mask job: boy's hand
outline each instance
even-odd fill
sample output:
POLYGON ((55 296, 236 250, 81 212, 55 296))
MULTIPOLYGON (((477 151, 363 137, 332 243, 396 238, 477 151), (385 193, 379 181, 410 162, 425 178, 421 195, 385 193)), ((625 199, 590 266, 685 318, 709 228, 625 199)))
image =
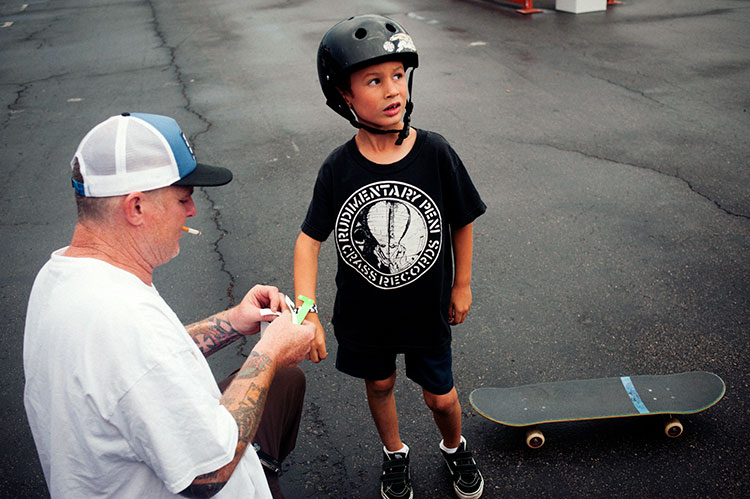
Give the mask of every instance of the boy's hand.
POLYGON ((327 353, 325 341, 325 332, 317 314, 311 314, 313 313, 307 315, 307 320, 315 324, 316 328, 315 334, 311 344, 311 349, 306 358, 314 363, 318 363, 327 357, 327 353))
POLYGON ((451 300, 448 313, 449 324, 456 325, 463 322, 468 314, 472 301, 472 295, 470 285, 454 285, 452 289, 451 300))

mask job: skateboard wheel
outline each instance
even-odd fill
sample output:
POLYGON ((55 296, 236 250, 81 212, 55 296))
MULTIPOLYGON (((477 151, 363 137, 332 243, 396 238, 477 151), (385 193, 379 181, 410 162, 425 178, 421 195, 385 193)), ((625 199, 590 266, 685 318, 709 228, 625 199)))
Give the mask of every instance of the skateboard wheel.
POLYGON ((526 435, 526 443, 528 447, 535 449, 539 448, 544 445, 545 441, 545 437, 541 431, 535 428, 528 431, 526 435))
POLYGON ((671 438, 675 438, 680 436, 683 432, 683 426, 680 421, 676 418, 671 418, 665 425, 664 430, 666 435, 671 438))

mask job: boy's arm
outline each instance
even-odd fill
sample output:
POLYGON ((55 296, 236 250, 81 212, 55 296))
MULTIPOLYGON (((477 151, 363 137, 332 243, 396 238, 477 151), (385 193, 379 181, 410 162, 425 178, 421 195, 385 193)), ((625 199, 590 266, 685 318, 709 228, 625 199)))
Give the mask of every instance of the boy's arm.
MULTIPOLYGON (((321 242, 314 239, 301 231, 296 242, 294 256, 294 274, 295 296, 303 295, 316 301, 316 289, 318 269, 318 258, 321 246, 321 242)), ((306 318, 316 325, 316 331, 308 359, 316 364, 327 357, 325 341, 325 333, 317 313, 310 312, 306 318)))
POLYGON ((471 306, 472 300, 471 285, 473 241, 473 224, 470 223, 462 227, 453 230, 452 233, 455 272, 452 290, 450 307, 448 312, 449 316, 449 323, 452 325, 461 324, 465 319, 471 306))

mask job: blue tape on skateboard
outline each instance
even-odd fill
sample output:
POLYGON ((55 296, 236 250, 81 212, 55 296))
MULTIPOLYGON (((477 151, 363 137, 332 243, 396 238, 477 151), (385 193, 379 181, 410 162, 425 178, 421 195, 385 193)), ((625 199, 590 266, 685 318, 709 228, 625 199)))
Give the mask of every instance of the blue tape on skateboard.
POLYGON ((631 378, 628 376, 624 376, 620 378, 623 385, 627 393, 636 409, 641 414, 646 414, 650 412, 646 407, 632 382, 631 378))

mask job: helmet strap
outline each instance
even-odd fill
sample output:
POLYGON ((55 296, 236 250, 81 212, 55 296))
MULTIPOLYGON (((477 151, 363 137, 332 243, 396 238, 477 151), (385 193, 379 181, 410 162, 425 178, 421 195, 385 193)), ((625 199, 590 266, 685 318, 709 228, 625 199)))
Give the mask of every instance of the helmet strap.
POLYGON ((403 120, 404 126, 399 132, 395 145, 400 146, 403 142, 408 136, 410 132, 410 115, 413 108, 413 104, 410 100, 406 105, 406 109, 403 120))
POLYGON ((399 133, 398 137, 395 143, 398 146, 402 145, 403 141, 408 137, 410 130, 410 126, 411 114, 413 109, 412 94, 412 85, 413 79, 414 69, 413 67, 409 75, 408 86, 408 100, 406 104, 406 108, 403 119, 404 125, 402 129, 399 133))

